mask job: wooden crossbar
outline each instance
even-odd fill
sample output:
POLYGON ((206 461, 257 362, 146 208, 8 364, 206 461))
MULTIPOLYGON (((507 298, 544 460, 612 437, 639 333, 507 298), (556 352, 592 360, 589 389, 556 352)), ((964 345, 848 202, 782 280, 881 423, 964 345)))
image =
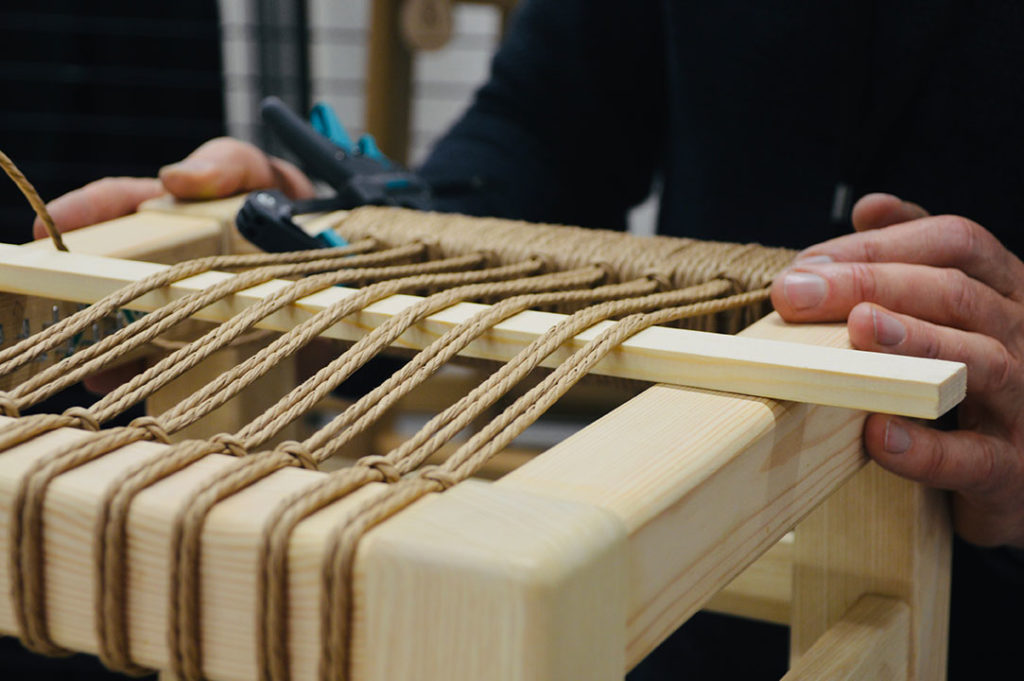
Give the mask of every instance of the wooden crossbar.
MULTIPOLYGON (((936 418, 964 398, 967 372, 961 363, 803 345, 656 326, 635 335, 593 368, 596 374, 651 381, 926 418, 936 418)), ((158 264, 39 249, 26 253, 22 247, 0 245, 0 291, 88 303, 166 267, 158 264)), ((527 310, 497 325, 460 353, 473 357, 506 361, 565 317, 561 314, 527 310)), ((409 295, 393 295, 345 319, 325 332, 324 336, 353 341, 422 298, 409 295)), ((461 303, 430 316, 398 339, 396 345, 420 349, 485 308, 477 303, 461 303)), ((355 289, 332 286, 264 319, 258 326, 284 332, 310 316, 355 293, 355 289)), ((130 307, 147 312, 188 294, 214 285, 234 275, 209 271, 137 299, 130 307)), ((241 292, 205 309, 195 316, 208 321, 223 321, 290 283, 278 279, 241 292)), ((584 331, 542 363, 555 367, 574 351, 615 323, 608 321, 584 331)))

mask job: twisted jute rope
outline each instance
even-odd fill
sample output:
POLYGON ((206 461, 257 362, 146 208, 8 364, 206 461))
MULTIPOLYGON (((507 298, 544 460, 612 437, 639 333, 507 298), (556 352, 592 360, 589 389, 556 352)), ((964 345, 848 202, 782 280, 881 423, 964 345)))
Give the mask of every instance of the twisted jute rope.
POLYGON ((329 537, 325 565, 322 575, 324 595, 321 608, 321 639, 320 676, 322 680, 350 678, 350 640, 352 613, 352 571, 358 541, 367 531, 429 493, 443 491, 463 480, 520 433, 600 360, 627 338, 650 326, 687 316, 711 313, 738 304, 746 304, 765 299, 769 291, 761 290, 721 299, 659 310, 653 313, 631 315, 603 332, 571 356, 539 384, 522 396, 482 431, 472 438, 442 465, 426 467, 386 488, 383 493, 358 505, 329 537))
MULTIPOLYGON (((300 520, 369 482, 396 482, 402 474, 419 466, 434 449, 407 445, 383 457, 370 457, 360 460, 355 467, 339 471, 318 485, 282 502, 276 509, 264 536, 267 559, 261 561, 261 592, 263 579, 267 580, 268 603, 258 611, 265 614, 261 628, 265 636, 278 636, 260 644, 262 678, 287 678, 287 649, 283 631, 286 580, 285 561, 287 537, 300 520)), ((438 446, 475 418, 570 337, 599 321, 615 314, 662 305, 667 302, 699 299, 729 289, 729 282, 715 282, 685 291, 675 291, 595 306, 574 315, 526 349, 465 398, 428 423, 409 444, 416 445, 432 435, 438 446), (438 435, 437 429, 446 423, 450 428, 438 435)), ((421 361, 412 364, 426 364, 431 356, 467 343, 515 309, 511 304, 508 309, 496 312, 487 311, 441 338, 423 352, 421 361)), ((657 283, 646 280, 620 285, 617 291, 605 291, 608 297, 647 291, 657 283)), ((536 299, 515 301, 519 305, 550 301, 536 299)), ((601 292, 592 295, 600 300, 601 292)), ((313 438, 322 439, 319 433, 313 438)))
MULTIPOLYGON (((28 634, 26 644, 42 650, 56 650, 46 633, 42 576, 38 568, 42 563, 42 537, 40 524, 44 491, 55 477, 125 445, 142 440, 168 441, 167 436, 200 418, 274 366, 283 357, 282 346, 292 352, 347 315, 396 292, 434 286, 448 286, 462 281, 515 275, 540 267, 537 262, 494 268, 488 271, 414 275, 364 288, 303 323, 233 371, 245 375, 234 388, 217 386, 215 395, 208 385, 197 400, 187 400, 162 417, 138 419, 126 427, 99 432, 90 440, 50 452, 34 461, 15 496, 11 529, 12 594, 17 594, 15 611, 28 634)), ((352 274, 340 271, 303 279, 268 296, 193 343, 161 361, 149 382, 137 377, 89 409, 73 407, 61 415, 36 415, 20 419, 0 433, 0 446, 11 446, 55 427, 78 424, 98 431, 100 420, 111 417, 187 369, 268 314, 312 292, 326 288, 352 274)), ((426 272, 479 265, 484 256, 465 255, 445 260, 388 268, 390 274, 407 274, 412 269, 426 272)), ((357 278, 375 277, 381 273, 355 270, 357 278)))
MULTIPOLYGON (((482 257, 460 256, 444 260, 378 268, 360 268, 321 273, 280 288, 195 341, 169 355, 152 367, 106 396, 89 408, 73 407, 61 414, 39 414, 18 419, 0 430, 0 451, 43 433, 61 427, 84 427, 95 431, 105 421, 145 398, 219 349, 226 346, 265 316, 309 294, 343 282, 370 280, 479 265, 482 257)), ((38 387, 32 395, 51 394, 66 386, 68 375, 77 379, 103 367, 105 361, 112 361, 135 345, 112 346, 103 357, 92 360, 77 369, 55 376, 49 374, 51 382, 38 387)), ((244 273, 211 287, 217 291, 209 296, 200 295, 184 309, 200 308, 219 298, 224 291, 240 290, 253 280, 244 273), (232 283, 238 278, 242 283, 232 283)), ((151 327, 138 334, 145 338, 155 327, 151 327)), ((19 397, 17 388, 10 396, 19 397)), ((343 303, 353 308, 353 302, 343 303)), ((167 307, 176 306, 177 300, 167 307)))
MULTIPOLYGON (((32 471, 27 490, 43 489, 56 475, 133 442, 145 439, 166 441, 167 435, 183 428, 214 409, 334 323, 371 303, 400 291, 451 286, 468 282, 517 277, 540 268, 541 262, 529 262, 474 271, 412 276, 383 282, 363 289, 311 318, 195 394, 158 419, 148 418, 135 421, 128 427, 98 433, 91 442, 84 442, 49 456, 32 471)), ((136 385, 150 392, 173 371, 183 371, 196 362, 201 351, 222 346, 231 336, 225 332, 232 328, 238 333, 257 319, 287 303, 334 282, 341 273, 333 273, 300 281, 290 287, 291 294, 281 290, 194 343, 195 348, 186 348, 162 361, 168 366, 153 366, 154 377, 140 376, 120 391, 139 394, 136 385), (225 336, 221 342, 208 337, 225 336)), ((384 334, 393 327, 399 330, 375 344, 379 350, 421 317, 468 295, 494 295, 506 288, 517 290, 507 284, 491 284, 448 289, 423 301, 376 330, 359 343, 365 343, 384 334), (419 314, 409 313, 421 307, 419 314)), ((193 446, 173 450, 166 459, 180 462, 176 469, 163 465, 162 474, 142 484, 141 488, 193 461, 195 457, 213 453, 237 453, 256 446, 262 439, 239 442, 232 435, 220 439, 225 451, 193 446)), ((100 638, 101 657, 109 666, 137 672, 127 657, 127 642, 116 635, 100 638)), ((20 565, 31 575, 42 554, 41 537, 23 532, 20 565)), ((466 256, 415 265, 419 271, 441 270, 479 264, 484 256, 466 256)), ((98 418, 111 416, 127 403, 125 398, 113 394, 96 404, 98 418), (103 402, 114 402, 109 409, 103 408, 103 402)), ((24 612, 35 612, 30 601, 42 598, 41 582, 28 576, 22 578, 26 583, 24 612)), ((42 507, 37 503, 24 510, 24 524, 32 526, 42 507)), ((330 388, 340 382, 347 373, 338 371, 330 388)), ((390 268, 393 274, 404 274, 408 266, 390 268)), ((272 410, 278 414, 289 406, 285 403, 272 410)), ((22 512, 22 499, 17 499, 16 514, 22 512)), ((565 278, 551 277, 550 286, 565 278)), ((525 284, 518 288, 536 287, 540 284, 525 284)), ((366 271, 356 271, 365 278, 366 271)))
POLYGON ((57 249, 64 252, 68 250, 44 202, 35 188, 10 158, 0 150, 0 165, 8 176, 16 185, 29 202, 33 209, 44 225, 49 236, 57 249))
MULTIPOLYGON (((383 253, 348 257, 344 256, 306 262, 256 268, 224 279, 212 286, 181 297, 126 326, 115 333, 59 362, 25 381, 7 394, 19 409, 23 409, 47 398, 172 328, 199 310, 228 296, 278 277, 326 271, 326 277, 342 277, 337 283, 360 282, 377 277, 389 277, 395 270, 388 268, 358 268, 362 264, 374 264, 408 256, 417 250, 415 246, 383 253)), ((302 283, 311 293, 318 289, 312 287, 325 278, 308 278, 302 283)), ((291 295, 294 290, 290 287, 281 287, 278 294, 291 295)), ((429 264, 417 263, 412 265, 398 266, 415 270, 429 264)), ((69 331, 57 335, 59 343, 67 340, 69 331)), ((24 363, 24 356, 10 362, 16 367, 24 363)), ((325 284, 320 288, 327 288, 332 284, 325 284)))
MULTIPOLYGON (((419 353, 396 374, 352 405, 303 444, 317 461, 323 461, 334 453, 336 439, 345 440, 366 427, 409 391, 435 372, 460 350, 502 320, 538 304, 598 300, 645 293, 658 286, 653 280, 640 281, 588 289, 516 296, 483 311, 450 331, 419 353)), ((286 620, 287 586, 286 571, 287 539, 298 523, 309 515, 369 482, 395 482, 402 476, 396 457, 368 456, 360 459, 354 467, 337 473, 328 485, 282 500, 265 527, 261 546, 257 612, 262 614, 258 643, 260 679, 287 678, 288 668, 286 639, 278 625, 286 620)))
MULTIPOLYGON (((319 393, 313 400, 324 394, 417 321, 430 314, 464 299, 590 284, 606 275, 602 267, 590 267, 578 272, 562 273, 489 284, 472 284, 449 289, 414 304, 363 338, 340 358, 306 383, 267 412, 264 420, 275 433, 289 417, 276 423, 272 415, 284 413, 284 408, 299 395, 307 395, 314 387, 319 393)), ((111 628, 111 635, 102 638, 122 643, 114 648, 124 648, 122 661, 127 661, 125 622, 123 612, 124 585, 123 536, 127 505, 134 493, 174 470, 168 463, 174 454, 162 458, 150 475, 142 465, 132 472, 129 486, 121 479, 116 485, 119 509, 109 514, 113 521, 106 524, 104 535, 112 540, 99 542, 108 558, 101 561, 104 584, 96 601, 103 601, 101 621, 111 628)), ((181 653, 174 658, 180 659, 185 676, 199 674, 199 637, 182 635, 199 631, 188 626, 198 618, 199 578, 195 563, 190 557, 198 554, 198 544, 183 549, 181 570, 192 570, 173 583, 182 585, 179 606, 183 615, 178 621, 179 633, 171 644, 181 653)), ((242 468, 250 479, 244 480, 230 476, 229 482, 208 484, 199 494, 215 501, 224 497, 214 489, 219 484, 231 493, 283 466, 296 463, 286 455, 300 454, 303 449, 287 445, 262 467, 243 463, 242 468)), ((199 446, 177 447, 184 463, 214 451, 199 442, 199 446)), ((180 535, 183 541, 198 542, 203 517, 194 513, 189 516, 195 524, 193 529, 184 528, 180 535)), ((261 435, 231 439, 241 453, 267 437, 265 429, 261 435)), ((513 275, 525 270, 540 267, 536 261, 497 269, 494 276, 513 275)), ((462 275, 467 280, 474 276, 462 275)))
MULTIPOLYGON (((188 445, 174 449, 157 460, 141 462, 131 469, 124 472, 108 489, 101 507, 101 515, 96 526, 98 534, 94 544, 100 552, 97 556, 99 568, 95 586, 96 602, 102 604, 97 620, 102 657, 109 666, 125 668, 129 665, 125 600, 126 567, 125 552, 127 509, 136 494, 157 481, 210 453, 224 453, 214 448, 188 445)), ((460 287, 464 297, 480 293, 494 294, 504 291, 512 292, 592 283, 604 275, 603 270, 592 268, 573 277, 571 273, 516 279, 495 284, 478 284, 460 287)), ((428 310, 441 304, 442 297, 450 297, 454 289, 430 297, 439 301, 435 304, 425 305, 430 298, 415 306, 428 310)), ((192 602, 197 602, 198 594, 186 594, 182 597, 192 602)), ((412 319, 421 317, 423 313, 408 315, 412 319)), ((190 653, 182 653, 181 660, 190 657, 190 653)), ((185 639, 179 636, 179 640, 184 644, 185 639)), ((285 466, 289 462, 279 459, 285 466)), ((191 584, 199 584, 197 579, 191 584)))
MULTIPOLYGON (((214 269, 221 270, 328 260, 361 253, 372 249, 376 244, 371 238, 347 246, 320 251, 307 251, 271 254, 230 255, 210 256, 180 263, 158 271, 108 295, 86 308, 1 351, 0 356, 0 375, 6 375, 79 334, 95 323, 141 296, 176 282, 214 269)), ((363 266, 399 261, 423 253, 423 245, 407 245, 397 250, 393 249, 365 258, 352 258, 356 263, 347 262, 346 267, 363 266)))
MULTIPOLYGON (((185 679, 202 678, 198 584, 199 539, 206 514, 219 501, 288 465, 314 468, 394 402, 456 352, 502 319, 530 307, 596 303, 563 320, 465 398, 430 421, 411 441, 384 456, 364 457, 355 468, 320 479, 307 494, 277 506, 266 528, 262 551, 260 620, 261 678, 287 679, 286 633, 286 547, 292 529, 304 516, 368 482, 389 482, 394 490, 349 512, 352 522, 333 539, 323 587, 330 603, 348 603, 348 576, 358 537, 386 516, 424 494, 457 483, 503 446, 622 339, 649 325, 763 304, 763 291, 692 305, 692 301, 761 286, 792 257, 789 252, 732 244, 714 244, 658 237, 641 243, 617 233, 544 226, 524 226, 507 223, 369 209, 356 211, 340 226, 350 239, 368 239, 396 248, 418 239, 431 258, 466 259, 467 266, 506 264, 510 282, 469 284, 467 280, 444 282, 457 291, 435 294, 383 325, 238 433, 175 445, 155 462, 140 462, 108 487, 94 545, 97 562, 97 628, 105 662, 139 672, 131 661, 124 610, 126 575, 124 548, 128 504, 138 491, 211 453, 239 456, 223 475, 203 485, 187 499, 174 520, 170 638, 173 670, 185 679), (442 337, 389 380, 304 443, 284 443, 270 452, 248 454, 314 403, 418 320, 464 297, 488 298, 507 297, 442 337), (563 364, 462 447, 442 466, 417 469, 429 456, 573 335, 597 322, 625 316, 563 364), (523 278, 541 264, 560 273, 523 278), (592 286, 602 279, 626 283, 564 291, 551 289, 592 286), (519 283, 549 277, 547 285, 519 283), (688 290, 653 292, 682 285, 688 290)), ((311 326, 282 339, 258 361, 212 383, 167 414, 134 422, 131 427, 88 436, 78 452, 58 453, 28 476, 18 530, 22 538, 11 547, 22 552, 13 572, 37 616, 21 614, 23 636, 58 653, 46 630, 40 569, 42 543, 41 500, 51 477, 133 440, 161 440, 221 402, 220 393, 238 391, 267 365, 300 348, 311 326)), ((349 611, 325 606, 321 622, 324 650, 320 666, 322 678, 343 678, 348 667, 347 634, 349 611)), ((81 409, 58 416, 91 430, 146 392, 143 384, 160 381, 168 365, 112 396, 95 411, 81 409)), ((0 351, 0 369, 7 360, 22 361, 31 348, 26 344, 15 352, 0 351)), ((86 328, 89 311, 57 329, 86 328)), ((124 336, 124 340, 158 325, 172 311, 124 336)), ((0 402, 17 414, 15 397, 0 395, 0 402)), ((219 342, 251 326, 238 322, 219 342)), ((17 396, 34 395, 44 386, 38 382, 17 396)), ((737 314, 714 323, 736 325, 737 314)), ((363 307, 377 298, 370 294, 360 301, 363 307)), ((111 357, 112 353, 100 351, 92 358, 111 357)), ((113 310, 126 303, 106 304, 113 310)))

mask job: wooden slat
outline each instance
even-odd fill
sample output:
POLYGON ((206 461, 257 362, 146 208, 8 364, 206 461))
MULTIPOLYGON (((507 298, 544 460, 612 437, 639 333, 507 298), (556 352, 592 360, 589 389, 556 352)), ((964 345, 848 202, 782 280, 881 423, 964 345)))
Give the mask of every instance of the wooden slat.
POLYGON ((844 485, 795 530, 793 613, 791 633, 791 659, 798 665, 823 633, 831 629, 863 594, 881 594, 909 604, 911 637, 906 679, 913 681, 940 681, 945 678, 950 600, 952 537, 945 494, 893 476, 872 464, 844 485))
POLYGON ((790 625, 791 611, 793 560, 793 533, 788 533, 779 541, 717 593, 703 606, 705 610, 785 625, 790 625))
POLYGON ((830 628, 784 677, 782 681, 905 681, 908 677, 907 663, 910 647, 910 610, 906 604, 896 599, 873 596, 864 596, 856 602, 844 616, 830 628))
MULTIPOLYGON (((783 342, 655 326, 635 335, 594 367, 594 373, 641 380, 658 381, 731 392, 930 418, 935 418, 963 399, 967 374, 961 363, 807 346, 794 346, 783 342)), ((0 290, 89 303, 162 267, 152 264, 52 251, 27 252, 17 246, 0 246, 0 290)), ((505 361, 564 317, 555 313, 526 311, 498 325, 463 351, 464 355, 505 361)), ((366 308, 327 330, 324 336, 354 340, 419 299, 414 296, 396 295, 366 308)), ((479 304, 463 303, 432 315, 402 336, 395 345, 420 349, 483 308, 479 304)), ((355 291, 333 286, 266 318, 259 326, 285 331, 317 312, 355 291)), ((148 311, 233 275, 211 271, 137 299, 131 307, 148 311)), ((283 281, 272 281, 232 296, 198 313, 197 318, 221 322, 271 292, 289 285, 283 281)), ((605 322, 586 330, 544 361, 545 366, 555 366, 613 322, 605 322)))

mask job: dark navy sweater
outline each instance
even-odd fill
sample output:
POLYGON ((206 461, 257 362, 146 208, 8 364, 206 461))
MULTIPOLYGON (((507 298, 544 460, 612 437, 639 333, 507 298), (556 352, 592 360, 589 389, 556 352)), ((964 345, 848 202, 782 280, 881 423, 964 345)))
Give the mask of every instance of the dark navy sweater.
POLYGON ((492 75, 465 116, 436 147, 421 172, 434 179, 487 178, 489 188, 475 196, 440 201, 441 209, 603 227, 622 227, 628 208, 644 199, 655 176, 663 181, 659 233, 802 247, 848 230, 848 226, 830 222, 835 185, 841 180, 854 184, 855 194, 884 190, 921 204, 933 213, 959 213, 990 228, 1019 253, 1024 251, 1020 217, 1024 212, 1024 130, 1024 4, 1018 0, 912 0, 823 2, 808 0, 616 0, 526 0, 493 64, 492 75))

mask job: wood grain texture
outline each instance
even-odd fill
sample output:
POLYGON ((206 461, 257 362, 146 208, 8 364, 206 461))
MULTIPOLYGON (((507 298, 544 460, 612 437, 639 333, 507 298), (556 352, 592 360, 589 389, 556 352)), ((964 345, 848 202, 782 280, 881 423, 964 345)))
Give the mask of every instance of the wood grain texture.
MULTIPOLYGON (((593 368, 594 373, 761 396, 930 418, 939 416, 961 400, 965 392, 966 370, 961 363, 786 343, 764 338, 725 335, 657 326, 632 336, 593 368)), ((16 246, 0 246, 0 290, 89 303, 157 269, 158 265, 93 256, 50 252, 26 253, 16 246)), ((462 355, 505 361, 564 317, 552 312, 526 311, 506 320, 466 347, 462 355)), ((324 336, 353 340, 420 299, 414 296, 396 295, 372 305, 325 331, 324 336)), ((428 317, 397 340, 397 346, 421 348, 483 308, 477 303, 461 303, 428 317)), ((355 291, 332 286, 264 319, 259 326, 276 330, 285 330, 355 291)), ((201 311, 195 317, 219 322, 289 283, 277 279, 236 294, 201 311)), ((210 271, 138 298, 131 307, 149 311, 173 299, 213 284, 232 275, 210 271)), ((582 332, 542 363, 553 367, 613 323, 604 321, 582 332)), ((151 216, 138 216, 144 224, 151 216)))
POLYGON ((896 599, 868 595, 860 598, 817 642, 784 677, 782 681, 903 681, 908 678, 907 662, 910 649, 910 607, 896 599))
POLYGON ((793 548, 793 534, 791 531, 706 602, 702 609, 710 611, 780 624, 789 626, 791 615, 793 548))
MULTIPOLYGON (((633 666, 703 605, 866 462, 860 446, 863 412, 657 385, 494 484, 600 506, 618 515, 627 527, 630 542, 629 617, 627 624, 627 665, 633 666)), ((824 336, 837 347, 849 344, 845 329, 836 325, 824 336)), ((756 323, 751 333, 763 331, 756 323)), ((819 336, 823 329, 811 328, 819 336)))
POLYGON ((593 506, 532 495, 519 490, 468 481, 444 494, 424 499, 365 539, 357 567, 359 607, 353 676, 361 681, 478 681, 553 681, 559 679, 618 680, 624 667, 626 603, 626 530, 614 515, 593 506))
POLYGON ((911 612, 911 639, 907 678, 916 681, 940 681, 945 678, 948 628, 952 537, 945 494, 895 477, 872 464, 850 480, 797 528, 794 561, 793 617, 791 632, 791 656, 795 664, 835 622, 864 594, 877 594, 896 598, 908 604, 911 612))

